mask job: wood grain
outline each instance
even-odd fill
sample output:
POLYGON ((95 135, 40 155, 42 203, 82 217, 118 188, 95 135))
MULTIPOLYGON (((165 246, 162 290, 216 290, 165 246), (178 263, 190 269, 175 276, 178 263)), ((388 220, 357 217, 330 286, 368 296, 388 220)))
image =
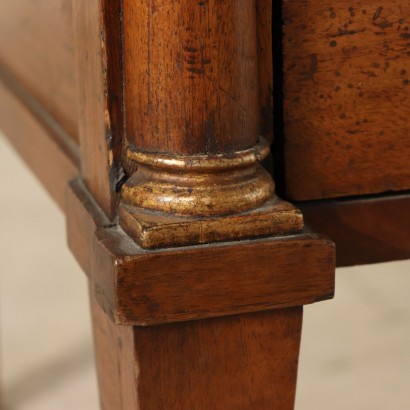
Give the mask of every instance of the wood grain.
POLYGON ((84 266, 91 270, 87 272, 92 282, 94 296, 109 316, 118 324, 137 325, 155 324, 204 318, 303 305, 332 297, 334 289, 334 248, 332 243, 325 239, 311 234, 304 234, 247 241, 146 251, 140 248, 118 227, 109 225, 99 226, 96 232, 90 232, 96 225, 95 221, 100 220, 101 211, 91 202, 81 183, 73 183, 68 194, 68 202, 71 206, 68 232, 70 236, 68 240, 71 249, 84 266), (92 245, 72 246, 78 237, 92 238, 92 245))
POLYGON ((1 4, 0 23, 0 65, 8 68, 19 81, 61 125, 72 138, 78 141, 78 110, 77 71, 75 66, 71 0, 38 0, 34 1, 20 0, 3 0, 1 4))
POLYGON ((311 202, 298 204, 302 209, 308 225, 317 232, 325 233, 336 244, 336 261, 338 266, 346 266, 384 262, 398 260, 410 259, 410 193, 364 198, 311 202))
POLYGON ((96 302, 92 293, 90 293, 90 302, 93 330, 94 348, 101 410, 141 410, 138 404, 137 393, 137 379, 138 363, 135 361, 133 332, 131 327, 118 326, 114 325, 96 302))
POLYGON ((273 138, 273 78, 272 27, 272 0, 256 0, 257 22, 257 35, 258 57, 259 98, 260 102, 260 134, 265 137, 268 141, 272 142, 273 138))
POLYGON ((84 186, 83 182, 77 179, 71 181, 66 189, 66 220, 67 238, 68 246, 82 269, 87 275, 92 271, 92 260, 94 235, 98 227, 111 225, 110 221, 98 205, 95 200, 84 186), (75 189, 81 189, 82 195, 76 196, 72 194, 75 189))
POLYGON ((410 188, 410 123, 409 119, 410 105, 410 59, 410 7, 408 3, 397 0, 377 2, 362 0, 354 2, 346 0, 331 2, 324 0, 314 1, 283 1, 284 106, 285 164, 284 173, 287 199, 305 200, 405 190, 410 188))
POLYGON ((233 409, 244 410, 257 409, 292 410, 294 404, 299 346, 302 318, 302 308, 296 308, 224 318, 145 328, 134 328, 135 350, 139 366, 139 381, 140 409, 162 409, 195 410, 233 409))
POLYGON ((97 304, 93 301, 92 308, 101 402, 102 409, 128 410, 133 409, 147 410, 160 409, 174 410, 260 409, 292 410, 294 403, 302 319, 302 308, 298 308, 181 323, 145 328, 116 326, 111 323, 97 304))
POLYGON ((127 123, 127 136, 130 142, 143 151, 176 154, 209 154, 233 152, 248 148, 256 144, 259 132, 257 42, 256 13, 255 0, 230 0, 224 1, 212 0, 197 2, 186 0, 162 0, 158 2, 124 0, 124 35, 127 123))
POLYGON ((97 238, 102 249, 95 255, 106 254, 115 251, 115 257, 111 256, 112 269, 107 266, 103 270, 100 262, 96 265, 99 269, 92 273, 98 300, 108 313, 113 312, 116 323, 145 325, 189 320, 304 305, 333 297, 334 283, 334 251, 333 244, 321 238, 307 235, 225 244, 146 252, 139 249, 130 252, 130 245, 125 242, 121 232, 109 229, 97 232, 97 238), (110 300, 115 302, 107 305, 110 300))
POLYGON ((82 175, 89 189, 108 217, 114 219, 118 198, 118 192, 125 174, 121 164, 123 133, 123 117, 121 41, 121 14, 120 1, 96 0, 85 1, 79 0, 74 0, 73 5, 77 53, 77 68, 79 75, 80 88, 79 93, 81 155, 82 165, 82 175))

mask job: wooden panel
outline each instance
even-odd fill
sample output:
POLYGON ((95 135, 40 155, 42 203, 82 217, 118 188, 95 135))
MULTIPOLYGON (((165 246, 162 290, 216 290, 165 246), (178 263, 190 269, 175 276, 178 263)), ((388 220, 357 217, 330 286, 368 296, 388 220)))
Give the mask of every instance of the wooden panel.
POLYGON ((410 30, 410 3, 399 0, 375 2, 370 0, 356 1, 300 0, 292 1, 284 0, 283 5, 284 31, 284 50, 285 180, 287 198, 302 200, 403 190, 410 188, 410 30))
POLYGON ((81 169, 82 175, 90 191, 107 216, 113 219, 115 215, 119 191, 125 175, 120 163, 121 159, 123 136, 123 117, 121 41, 120 0, 73 0, 73 7, 75 34, 75 41, 77 49, 77 67, 79 75, 79 106, 81 113, 79 125, 81 152, 81 169))
POLYGON ((272 46, 272 0, 256 0, 257 20, 258 69, 259 79, 260 118, 260 134, 271 142, 273 138, 273 69, 272 46))
POLYGON ((410 258, 410 194, 401 195, 393 195, 385 197, 377 197, 358 199, 323 201, 299 204, 303 211, 307 224, 317 232, 323 233, 330 237, 336 244, 336 261, 338 266, 347 266, 361 264, 377 263, 410 258))
POLYGON ((100 209, 91 195, 85 188, 83 183, 80 179, 76 179, 70 182, 66 198, 66 209, 67 233, 68 245, 80 266, 87 275, 90 275, 92 268, 93 241, 96 230, 101 226, 107 226, 111 223, 102 210, 100 209), (83 195, 79 196, 72 195, 73 190, 79 189, 81 186, 83 195))
POLYGON ((6 66, 35 97, 48 110, 73 138, 77 139, 78 110, 77 105, 77 85, 74 52, 71 0, 3 0, 1 4, 0 23, 0 64, 6 66))
POLYGON ((65 193, 67 184, 78 172, 79 158, 77 147, 56 122, 20 87, 15 83, 11 77, 0 71, 0 128, 21 156, 26 162, 61 208, 65 209, 65 193))

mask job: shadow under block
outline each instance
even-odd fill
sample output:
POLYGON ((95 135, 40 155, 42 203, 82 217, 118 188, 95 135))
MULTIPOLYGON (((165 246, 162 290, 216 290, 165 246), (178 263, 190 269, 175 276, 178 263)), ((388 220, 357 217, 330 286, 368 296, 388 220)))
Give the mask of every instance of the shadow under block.
POLYGON ((347 266, 410 259, 410 194, 408 193, 394 194, 364 198, 352 198, 335 200, 304 202, 296 204, 302 209, 307 225, 316 232, 325 233, 336 245, 337 249, 336 266, 347 266))
POLYGON ((93 291, 91 288, 91 306, 93 318, 93 327, 102 410, 128 410, 132 409, 149 410, 165 409, 170 410, 269 410, 293 410, 294 404, 302 321, 302 307, 216 318, 148 327, 127 327, 114 325, 93 298, 93 291))
POLYGON ((332 297, 334 292, 334 271, 335 251, 333 243, 322 237, 306 233, 245 241, 155 250, 145 250, 136 245, 118 226, 110 224, 104 217, 80 181, 72 181, 67 197, 69 247, 91 280, 91 291, 102 308, 116 324, 143 326, 237 314, 304 305, 332 297))

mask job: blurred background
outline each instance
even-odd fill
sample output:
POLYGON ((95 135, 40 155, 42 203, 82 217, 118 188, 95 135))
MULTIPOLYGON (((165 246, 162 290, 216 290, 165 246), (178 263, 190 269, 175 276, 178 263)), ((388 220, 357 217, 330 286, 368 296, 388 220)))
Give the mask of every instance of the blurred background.
MULTIPOLYGON (((99 409, 93 355, 86 279, 66 246, 64 217, 35 178, 0 134, 0 307, 2 395, 8 410, 95 410, 99 409)), ((410 410, 410 261, 340 269, 337 273, 336 299, 305 307, 305 311, 296 410, 410 410)))

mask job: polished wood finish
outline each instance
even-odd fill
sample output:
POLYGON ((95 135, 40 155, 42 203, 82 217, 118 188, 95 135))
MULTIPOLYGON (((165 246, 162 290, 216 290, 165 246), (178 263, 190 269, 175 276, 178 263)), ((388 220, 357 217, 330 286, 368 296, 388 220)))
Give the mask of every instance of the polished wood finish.
MULTIPOLYGON (((97 297, 108 312, 113 311, 115 322, 127 324, 153 324, 218 316, 304 305, 333 297, 334 281, 334 249, 331 243, 315 236, 302 235, 293 239, 281 237, 271 240, 256 240, 245 245, 240 243, 222 246, 202 247, 147 254, 138 250, 127 255, 121 255, 122 249, 118 249, 118 255, 112 259, 112 267, 109 272, 102 269, 108 267, 97 264, 100 276, 93 276, 97 297), (105 287, 109 277, 112 282, 110 287, 105 287), (114 294, 110 297, 108 292, 112 289, 114 294), (134 278, 137 271, 139 278, 134 278)), ((122 238, 115 235, 120 232, 102 231, 96 236, 102 247, 101 253, 107 254, 107 247, 114 247, 122 238)))
MULTIPOLYGON (((79 177, 73 180, 67 190, 65 210, 69 245, 89 278, 102 406, 107 409, 149 409, 274 408, 285 410, 293 408, 303 305, 332 297, 334 290, 334 245, 327 239, 303 231, 303 219, 300 211, 275 196, 273 179, 259 164, 269 153, 264 137, 271 138, 266 117, 261 118, 270 105, 269 19, 266 13, 270 5, 260 0, 211 0, 195 3, 185 0, 151 2, 144 0, 74 0, 72 12, 75 30, 76 66, 79 82, 78 103, 81 168, 79 177), (151 236, 149 245, 138 234, 137 226, 147 222, 149 214, 161 236, 151 236), (175 218, 183 220, 177 236, 165 244, 175 218), (194 225, 200 225, 200 234, 192 235, 194 225), (208 218, 214 219, 209 229, 204 221, 208 218)), ((28 99, 17 93, 17 97, 53 136, 53 111, 49 118, 28 99)), ((61 151, 51 153, 40 168, 66 166, 55 163, 71 157, 66 145, 57 143, 61 151)), ((68 173, 52 176, 65 185, 68 173)), ((31 149, 30 158, 40 158, 36 147, 31 149)))
POLYGON ((272 142, 273 138, 273 68, 272 15, 272 0, 256 0, 257 24, 257 38, 258 60, 259 99, 260 101, 260 134, 265 137, 268 141, 272 142))
POLYGON ((108 224, 81 182, 73 182, 67 196, 68 228, 68 245, 89 276, 93 286, 92 291, 96 299, 110 317, 118 324, 146 325, 188 320, 302 305, 333 297, 334 285, 334 248, 332 243, 325 239, 314 235, 302 234, 294 236, 270 238, 252 241, 179 248, 166 250, 146 251, 138 248, 120 228, 108 224))
POLYGON ((410 259, 410 193, 404 193, 395 195, 327 201, 321 201, 298 204, 302 209, 308 225, 316 232, 320 232, 325 234, 336 243, 336 258, 337 266, 346 266, 384 262, 396 260, 410 259))
POLYGON ((91 279, 93 266, 94 244, 94 235, 99 227, 107 227, 114 226, 98 205, 93 197, 84 185, 83 181, 76 179, 71 181, 66 191, 66 202, 65 206, 66 212, 66 219, 67 239, 68 245, 80 266, 87 276, 91 279))
POLYGON ((121 43, 120 0, 73 0, 73 9, 75 22, 77 65, 79 80, 79 108, 82 114, 79 123, 80 141, 81 145, 82 175, 88 187, 106 214, 112 219, 114 218, 119 197, 118 193, 125 175, 121 162, 123 133, 122 68, 121 43))
POLYGON ((283 140, 283 169, 277 175, 285 177, 281 184, 288 199, 299 200, 315 199, 398 191, 410 189, 410 123, 408 119, 410 103, 409 25, 410 21, 409 4, 399 0, 377 2, 369 1, 354 2, 342 0, 336 2, 295 0, 283 2, 283 71, 284 119, 283 140))
POLYGON ((78 131, 77 127, 79 115, 78 108, 77 81, 74 52, 72 0, 38 0, 34 1, 20 0, 3 0, 1 4, 0 23, 0 66, 5 66, 32 95, 61 125, 71 138, 78 140, 78 131))
POLYGON ((133 349, 133 345, 134 341, 131 327, 115 326, 96 302, 91 291, 90 296, 90 302, 93 328, 94 348, 100 397, 100 402, 101 410, 129 410, 140 409, 137 398, 137 366, 133 349))
POLYGON ((181 0, 160 1, 156 4, 144 1, 124 0, 124 32, 127 122, 127 136, 130 142, 143 151, 185 155, 236 152, 256 145, 259 134, 257 41, 255 0, 230 0, 222 2, 215 0, 196 2, 181 0), (146 24, 135 24, 136 20, 146 24))
MULTIPOLYGON (((275 94, 276 134, 274 144, 281 190, 290 198, 307 199, 410 189, 408 105, 408 5, 395 0, 376 5, 369 1, 349 2, 248 0, 203 1, 175 0, 54 0, 5 0, 0 17, 0 122, 9 139, 66 213, 69 246, 89 278, 100 392, 103 409, 293 409, 303 304, 331 298, 334 291, 334 246, 329 240, 303 229, 303 217, 298 209, 274 196, 274 182, 258 163, 269 154, 263 139, 272 141, 272 90, 275 94), (272 12, 277 29, 272 60, 272 12), (276 90, 272 85, 272 62, 275 66, 276 90)), ((409 194, 394 195, 301 204, 310 226, 336 240, 340 266, 410 257, 409 194)))
POLYGON ((120 227, 109 221, 115 213, 116 195, 112 188, 111 164, 120 157, 102 137, 102 112, 107 113, 108 92, 101 94, 101 84, 108 77, 95 71, 107 62, 104 47, 114 41, 113 32, 103 31, 102 53, 93 54, 101 45, 96 39, 96 26, 104 29, 107 20, 97 18, 99 13, 106 14, 104 3, 77 4, 78 31, 85 30, 90 41, 79 58, 83 89, 81 102, 92 120, 82 127, 83 151, 83 174, 86 186, 79 181, 73 182, 67 196, 69 246, 89 276, 102 404, 103 408, 206 408, 239 406, 245 409, 257 405, 284 409, 293 408, 301 322, 301 305, 332 297, 334 288, 334 248, 330 242, 320 237, 302 234, 303 220, 299 211, 275 197, 273 181, 258 163, 269 153, 260 137, 259 92, 267 83, 258 79, 257 52, 262 53, 261 43, 257 41, 256 3, 172 1, 153 8, 146 3, 125 0, 123 13, 126 132, 128 145, 123 167, 132 176, 123 184, 114 184, 121 190, 120 227), (280 233, 288 236, 250 241, 215 244, 214 242, 280 233), (138 228, 148 223, 161 233, 147 242, 138 228), (175 217, 183 219, 183 235, 168 235, 175 227, 175 217), (143 250, 125 233, 122 228, 140 245, 149 248, 177 246, 171 249, 143 250), (201 221, 211 217, 216 219, 211 230, 201 221), (194 225, 200 225, 201 235, 188 235, 194 225), (212 358, 206 366, 198 350, 212 358), (262 217, 269 221, 268 228, 260 229, 262 217), (236 187, 236 195, 228 196, 229 187, 236 187), (184 247, 203 242, 212 242, 208 245, 184 247), (224 393, 235 390, 235 398, 224 393), (285 307, 295 309, 268 312, 285 307), (134 327, 118 329, 117 324, 134 327), (215 339, 225 341, 220 348, 215 339), (120 373, 113 384, 114 371, 120 373), (190 382, 188 390, 184 388, 187 378, 190 382), (101 147, 96 158, 95 146, 101 147), (215 51, 223 46, 225 53, 215 51), (147 21, 147 26, 134 21, 147 21), (204 46, 197 42, 206 38, 204 46))
POLYGON ((110 322, 97 304, 93 302, 92 307, 97 361, 99 368, 99 379, 102 409, 138 409, 142 410, 165 409, 173 410, 254 409, 268 409, 292 410, 294 403, 302 319, 302 309, 298 308, 234 316, 230 317, 143 328, 139 327, 117 327, 110 322))

